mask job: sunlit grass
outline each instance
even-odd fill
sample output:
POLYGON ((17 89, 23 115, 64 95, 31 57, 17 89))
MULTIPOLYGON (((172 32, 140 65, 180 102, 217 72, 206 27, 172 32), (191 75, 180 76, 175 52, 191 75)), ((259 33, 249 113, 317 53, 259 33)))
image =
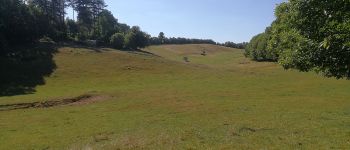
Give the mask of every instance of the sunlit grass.
POLYGON ((302 73, 295 71, 286 71, 276 64, 272 63, 257 63, 244 58, 242 50, 233 49, 210 45, 167 45, 163 46, 154 46, 144 49, 158 56, 153 56, 142 53, 131 53, 106 49, 101 52, 85 49, 61 48, 54 58, 58 68, 51 76, 46 78, 46 84, 37 87, 35 94, 9 97, 0 97, 0 104, 41 101, 63 97, 73 97, 92 92, 103 95, 112 96, 105 100, 94 104, 78 106, 63 106, 45 109, 32 109, 0 112, 0 149, 118 149, 238 149, 346 149, 350 147, 350 82, 343 80, 327 79, 312 73, 302 73), (201 55, 203 49, 208 53, 205 57, 201 55), (188 57, 191 62, 185 62, 182 57, 188 57))

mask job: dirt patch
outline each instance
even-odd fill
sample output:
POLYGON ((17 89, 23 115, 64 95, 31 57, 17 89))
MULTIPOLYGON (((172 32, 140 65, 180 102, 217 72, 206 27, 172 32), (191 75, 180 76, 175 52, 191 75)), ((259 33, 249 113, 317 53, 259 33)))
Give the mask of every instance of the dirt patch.
POLYGON ((258 129, 248 128, 249 127, 244 127, 240 129, 239 132, 257 132, 258 129))
POLYGON ((238 130, 232 130, 230 131, 230 135, 234 137, 238 137, 250 135, 255 133, 269 131, 274 129, 263 128, 257 129, 255 128, 243 127, 238 130))
POLYGON ((26 103, 11 104, 5 105, 0 105, 0 111, 5 111, 22 109, 39 108, 48 108, 52 107, 68 105, 72 106, 89 104, 104 100, 108 98, 108 96, 90 95, 82 95, 74 98, 70 98, 59 100, 53 100, 40 102, 26 103))

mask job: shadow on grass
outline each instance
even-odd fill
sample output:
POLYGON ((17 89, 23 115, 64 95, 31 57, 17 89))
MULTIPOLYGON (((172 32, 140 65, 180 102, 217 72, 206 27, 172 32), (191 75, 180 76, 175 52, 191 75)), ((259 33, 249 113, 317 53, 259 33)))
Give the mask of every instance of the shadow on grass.
POLYGON ((47 43, 41 43, 34 45, 30 46, 26 46, 14 48, 15 50, 6 56, 0 56, 0 96, 11 96, 29 94, 34 93, 36 85, 42 85, 46 83, 43 77, 50 76, 55 69, 56 69, 56 65, 53 59, 54 54, 57 52, 57 48, 53 44, 47 43))
POLYGON ((160 56, 155 54, 147 51, 145 51, 141 49, 123 49, 120 51, 124 51, 129 53, 142 55, 149 56, 162 57, 160 56))

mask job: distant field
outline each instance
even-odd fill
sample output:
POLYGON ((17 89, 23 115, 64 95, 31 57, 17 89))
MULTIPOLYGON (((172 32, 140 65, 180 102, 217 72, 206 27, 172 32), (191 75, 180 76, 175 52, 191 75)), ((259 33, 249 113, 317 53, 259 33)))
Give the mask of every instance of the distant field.
POLYGON ((0 111, 0 149, 137 149, 297 149, 350 149, 350 82, 345 80, 327 79, 313 73, 303 73, 283 70, 278 64, 262 62, 253 62, 243 57, 243 50, 222 47, 211 45, 165 45, 148 47, 142 52, 128 52, 109 49, 94 50, 90 49, 65 47, 59 49, 54 58, 57 68, 50 76, 45 78, 45 84, 36 87, 33 94, 0 97, 0 107, 8 104, 25 103, 77 97, 86 94, 100 95, 103 99, 90 104, 68 105, 46 108, 37 108, 6 111, 0 111))

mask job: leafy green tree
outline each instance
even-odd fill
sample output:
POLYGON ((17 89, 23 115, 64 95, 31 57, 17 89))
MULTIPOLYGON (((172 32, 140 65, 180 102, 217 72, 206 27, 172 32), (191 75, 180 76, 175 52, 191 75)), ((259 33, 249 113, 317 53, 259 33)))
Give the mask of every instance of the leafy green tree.
MULTIPOLYGON (((77 10, 78 15, 77 15, 79 27, 83 29, 80 29, 80 31, 85 31, 79 35, 86 35, 86 38, 90 38, 97 39, 100 31, 99 30, 99 23, 101 23, 97 20, 99 19, 99 14, 103 11, 106 6, 104 2, 104 0, 69 0, 69 4, 73 7, 76 12, 77 10)), ((107 42, 109 37, 104 40, 107 42)))
POLYGON ((160 44, 164 44, 165 42, 166 37, 165 36, 164 32, 160 32, 158 36, 158 38, 160 42, 160 44))
POLYGON ((79 32, 79 27, 75 21, 71 19, 67 19, 66 21, 67 31, 68 36, 73 39, 76 37, 79 32))
MULTIPOLYGON (((273 60, 277 60, 284 68, 288 69, 293 68, 302 71, 316 71, 323 74, 328 77, 344 78, 343 77, 350 79, 350 1, 338 0, 328 1, 330 0, 290 0, 277 6, 275 12, 276 19, 272 24, 270 30, 264 33, 269 35, 267 45, 266 54, 271 55, 266 58, 272 57, 273 60)), ((247 48, 247 56, 253 56, 258 60, 262 53, 258 53, 265 44, 261 44, 257 52, 254 45, 258 43, 260 37, 254 37, 247 48)))
POLYGON ((138 26, 133 26, 130 31, 126 34, 125 39, 125 44, 126 48, 134 49, 135 50, 139 48, 143 48, 148 45, 148 39, 150 38, 149 35, 144 32, 142 32, 138 26))
POLYGON ((118 49, 122 49, 124 46, 124 34, 120 33, 115 33, 117 34, 112 35, 110 39, 110 45, 114 48, 118 49))
POLYGON ((161 43, 161 42, 158 37, 152 37, 149 39, 149 43, 152 45, 160 45, 161 43))
POLYGON ((27 4, 29 8, 34 12, 31 13, 35 13, 34 16, 36 16, 38 20, 35 20, 38 25, 41 26, 41 31, 45 32, 45 36, 48 36, 56 40, 61 40, 65 39, 66 35, 65 16, 66 1, 64 0, 28 0, 27 4))
POLYGON ((78 22, 80 26, 84 26, 89 29, 92 28, 93 24, 93 13, 91 9, 90 10, 92 2, 91 0, 74 0, 70 3, 78 14, 77 16, 78 22))
POLYGON ((165 37, 163 32, 161 32, 158 37, 155 37, 149 38, 149 44, 153 45, 168 44, 212 44, 216 45, 217 43, 214 41, 210 39, 191 39, 179 37, 177 38, 174 37, 168 38, 165 37))
MULTIPOLYGON (((40 17, 39 11, 36 9, 30 9, 23 1, 19 0, 0 0, 0 34, 3 41, 3 45, 16 45, 19 43, 31 43, 42 36, 42 30, 40 29, 41 25, 37 25, 40 17)), ((5 50, 0 50, 1 52, 5 50)))
POLYGON ((110 11, 106 10, 104 10, 99 14, 98 18, 97 29, 96 27, 97 35, 97 39, 104 43, 108 43, 110 39, 110 38, 113 34, 117 32, 117 21, 110 11))
POLYGON ((79 41, 85 41, 89 39, 90 37, 90 29, 88 27, 84 26, 79 26, 79 31, 77 37, 79 41))
POLYGON ((126 34, 130 29, 130 26, 126 24, 121 23, 117 23, 117 30, 118 32, 126 34))
POLYGON ((261 61, 274 61, 274 57, 273 56, 267 48, 270 37, 270 28, 268 28, 267 27, 266 32, 259 34, 253 37, 252 39, 246 47, 245 52, 245 56, 248 57, 249 57, 254 60, 261 61))
MULTIPOLYGON (((345 0, 291 0, 290 3, 291 7, 297 11, 296 19, 292 23, 299 32, 302 37, 307 39, 308 46, 301 51, 301 55, 306 55, 310 57, 305 62, 311 65, 305 67, 308 70, 315 70, 321 72, 326 76, 339 78, 343 77, 350 78, 350 0, 345 0)), ((298 69, 306 66, 294 65, 298 69)), ((293 56, 292 60, 299 59, 293 56)))
POLYGON ((302 71, 307 71, 314 66, 309 62, 310 54, 306 52, 310 50, 313 51, 316 47, 309 43, 309 40, 301 35, 299 30, 296 27, 297 11, 295 6, 290 3, 286 2, 276 7, 275 11, 275 15, 277 19, 272 23, 271 30, 271 37, 268 43, 268 50, 274 58, 276 58, 283 67, 287 69, 292 68, 297 68, 302 71))

